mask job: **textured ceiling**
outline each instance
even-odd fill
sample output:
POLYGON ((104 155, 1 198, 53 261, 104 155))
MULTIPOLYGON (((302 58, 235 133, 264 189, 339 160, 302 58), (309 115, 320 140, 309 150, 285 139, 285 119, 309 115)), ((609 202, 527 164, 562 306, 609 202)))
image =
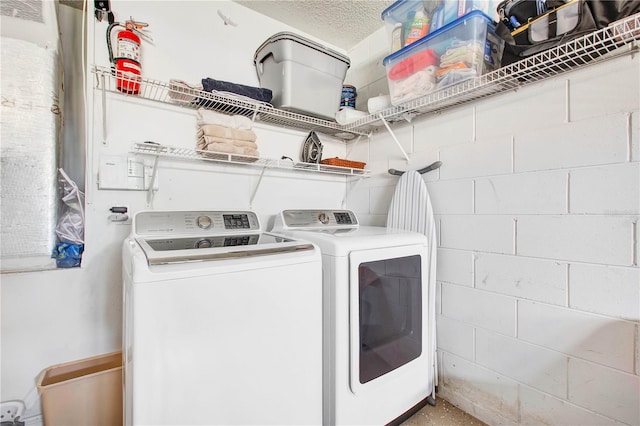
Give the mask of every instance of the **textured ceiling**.
POLYGON ((233 0, 238 3, 257 12, 277 20, 346 51, 382 27, 381 13, 388 6, 394 2, 393 0, 233 0))
MULTIPOLYGON (((268 16, 346 51, 382 27, 381 13, 395 0, 233 0, 237 3, 264 15, 268 16)), ((60 3, 80 9, 84 6, 82 0, 60 0, 60 3)))

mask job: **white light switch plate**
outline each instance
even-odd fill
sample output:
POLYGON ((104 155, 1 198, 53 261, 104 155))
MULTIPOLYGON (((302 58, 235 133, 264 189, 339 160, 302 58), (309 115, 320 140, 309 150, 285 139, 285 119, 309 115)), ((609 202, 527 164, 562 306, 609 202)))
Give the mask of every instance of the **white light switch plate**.
MULTIPOLYGON (((98 188, 102 190, 139 190, 143 191, 148 189, 153 171, 151 166, 145 164, 143 159, 132 155, 124 155, 120 156, 102 156, 100 160, 98 176, 98 188)), ((156 176, 153 189, 158 190, 158 174, 156 171, 156 176)))

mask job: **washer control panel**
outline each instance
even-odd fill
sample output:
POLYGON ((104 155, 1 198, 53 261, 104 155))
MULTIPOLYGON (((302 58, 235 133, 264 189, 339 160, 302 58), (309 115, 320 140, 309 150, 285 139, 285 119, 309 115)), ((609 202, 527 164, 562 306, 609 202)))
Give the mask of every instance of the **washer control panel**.
POLYGON ((274 230, 302 229, 350 229, 358 227, 358 221, 354 213, 349 210, 284 210, 278 215, 274 226, 274 230))
POLYGON ((260 225, 257 215, 251 211, 145 211, 137 214, 134 219, 134 230, 136 234, 141 236, 156 235, 192 235, 196 234, 223 235, 245 231, 255 232, 260 230, 260 225))

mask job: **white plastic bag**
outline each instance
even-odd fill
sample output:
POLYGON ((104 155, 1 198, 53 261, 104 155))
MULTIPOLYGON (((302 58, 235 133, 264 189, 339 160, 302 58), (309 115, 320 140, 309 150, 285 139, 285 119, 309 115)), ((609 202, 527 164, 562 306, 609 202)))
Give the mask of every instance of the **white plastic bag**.
POLYGON ((67 206, 58 221, 56 228, 56 233, 60 241, 73 244, 84 244, 84 194, 78 188, 75 182, 72 181, 61 167, 59 171, 63 179, 64 193, 62 200, 67 206))

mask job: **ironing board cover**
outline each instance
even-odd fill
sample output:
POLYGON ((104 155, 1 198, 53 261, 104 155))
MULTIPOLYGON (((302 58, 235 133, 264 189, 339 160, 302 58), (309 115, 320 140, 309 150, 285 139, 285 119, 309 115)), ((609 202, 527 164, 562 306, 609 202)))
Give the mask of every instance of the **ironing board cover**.
POLYGON ((428 243, 428 297, 429 329, 431 338, 430 342, 433 359, 433 395, 435 399, 435 387, 437 383, 436 328, 435 324, 436 316, 435 312, 436 284, 436 254, 437 250, 436 235, 436 229, 432 206, 426 185, 421 175, 415 169, 402 174, 396 186, 388 212, 386 227, 417 232, 427 235, 428 243))

